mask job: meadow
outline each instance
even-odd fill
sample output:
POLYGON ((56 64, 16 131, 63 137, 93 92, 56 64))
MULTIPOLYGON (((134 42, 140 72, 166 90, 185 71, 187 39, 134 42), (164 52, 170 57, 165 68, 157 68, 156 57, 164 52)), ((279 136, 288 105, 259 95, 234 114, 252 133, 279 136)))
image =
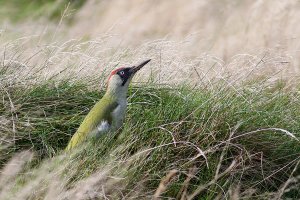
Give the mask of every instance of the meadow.
MULTIPOLYGON (((11 23, 5 31, 0 31, 0 170, 0 199, 178 199, 300 199, 300 137, 299 82, 297 48, 297 41, 292 45, 286 44, 289 48, 275 48, 268 46, 261 48, 237 53, 239 45, 233 45, 225 51, 219 44, 228 39, 226 34, 215 41, 214 53, 202 49, 200 54, 198 48, 189 49, 196 38, 187 37, 181 40, 167 37, 160 39, 141 34, 147 41, 139 38, 139 42, 131 46, 127 44, 131 41, 109 32, 96 36, 70 37, 68 26, 76 21, 76 17, 64 24, 59 18, 45 30, 34 23, 35 31, 34 35, 27 21, 16 27, 11 23), (118 131, 87 142, 73 151, 68 153, 63 150, 89 110, 104 95, 107 78, 111 70, 119 66, 130 66, 149 57, 153 60, 139 72, 129 90, 127 115, 123 127, 118 131), (24 32, 15 31, 25 27, 24 32)), ((22 17, 27 16, 28 12, 24 12, 22 17)), ((215 2, 215 8, 221 5, 215 2)), ((204 40, 203 46, 210 40, 204 40)), ((82 9, 77 17, 82 15, 82 9)))

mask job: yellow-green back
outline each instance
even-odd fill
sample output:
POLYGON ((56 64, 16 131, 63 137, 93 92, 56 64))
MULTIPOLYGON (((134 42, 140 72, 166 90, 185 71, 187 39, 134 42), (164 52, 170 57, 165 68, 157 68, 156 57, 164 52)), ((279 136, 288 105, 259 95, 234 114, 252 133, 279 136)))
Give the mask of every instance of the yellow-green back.
POLYGON ((67 150, 69 150, 81 143, 88 137, 90 133, 96 129, 99 124, 103 121, 107 121, 111 126, 112 122, 112 115, 111 115, 113 111, 117 106, 118 104, 114 99, 107 95, 106 95, 98 102, 97 102, 87 115, 76 132, 71 139, 66 149, 67 150))

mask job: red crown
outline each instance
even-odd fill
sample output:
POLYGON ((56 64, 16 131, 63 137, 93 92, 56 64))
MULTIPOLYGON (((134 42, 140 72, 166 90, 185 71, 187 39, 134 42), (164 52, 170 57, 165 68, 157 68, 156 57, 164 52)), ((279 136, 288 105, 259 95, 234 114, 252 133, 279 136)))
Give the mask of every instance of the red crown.
POLYGON ((110 74, 109 78, 108 79, 108 83, 110 79, 110 78, 118 72, 123 69, 124 69, 124 67, 120 67, 120 68, 113 70, 110 74))

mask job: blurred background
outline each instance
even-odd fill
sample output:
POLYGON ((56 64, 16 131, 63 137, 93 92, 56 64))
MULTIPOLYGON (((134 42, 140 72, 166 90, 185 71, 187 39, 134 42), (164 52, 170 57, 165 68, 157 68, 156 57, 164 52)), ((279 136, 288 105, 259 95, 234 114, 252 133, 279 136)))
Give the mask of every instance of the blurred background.
POLYGON ((195 67, 203 73, 210 74, 206 71, 216 67, 213 77, 217 77, 216 73, 222 71, 234 71, 242 75, 248 68, 252 70, 255 65, 260 62, 259 70, 253 73, 259 76, 266 71, 281 72, 280 78, 290 79, 299 73, 300 53, 300 29, 299 25, 300 13, 300 0, 245 0, 241 1, 237 0, 174 0, 170 1, 164 0, 130 0, 126 1, 120 0, 70 0, 0 0, 1 37, 0 42, 23 38, 37 38, 34 42, 30 41, 22 44, 30 52, 38 46, 57 42, 61 45, 74 40, 81 42, 94 41, 94 46, 87 52, 82 52, 89 47, 81 47, 81 53, 93 58, 94 62, 88 60, 90 69, 94 68, 98 69, 99 65, 113 68, 119 63, 130 64, 146 57, 154 58, 154 66, 165 66, 165 74, 158 68, 153 70, 162 77, 179 77, 174 71, 183 70, 185 77, 193 77, 194 71, 189 65, 195 67))
MULTIPOLYGON (((191 0, 187 1, 177 0, 170 1, 144 0, 131 0, 127 1, 117 0, 108 1, 104 0, 92 0, 88 1, 78 0, 69 1, 65 0, 10 0, 0 0, 0 17, 1 25, 0 30, 2 42, 26 37, 37 38, 34 42, 30 42, 22 45, 32 47, 53 42, 65 43, 70 40, 89 41, 97 41, 91 51, 98 52, 102 51, 101 55, 89 55, 98 58, 91 66, 102 64, 113 67, 120 62, 128 64, 139 60, 144 55, 159 60, 159 65, 166 64, 171 67, 166 67, 167 74, 174 74, 174 68, 186 71, 185 76, 192 77, 194 70, 186 70, 189 65, 200 66, 200 71, 213 67, 220 67, 215 71, 234 71, 249 67, 249 62, 257 63, 263 58, 264 68, 260 67, 258 74, 275 68, 281 72, 281 77, 290 77, 299 73, 300 49, 299 35, 300 31, 298 24, 300 17, 300 2, 296 0, 281 1, 277 0, 245 0, 241 1, 217 0, 191 0), (107 58, 115 51, 127 52, 107 62, 107 58), (126 56, 128 59, 118 59, 126 56), (243 62, 247 60, 248 64, 243 62), (109 52, 103 53, 104 50, 109 52)), ((166 75, 161 73, 157 69, 162 77, 166 75)))
POLYGON ((81 0, 10 0, 0 0, 0 7, 1 27, 2 31, 11 31, 17 34, 37 34, 45 29, 56 29, 60 19, 67 38, 94 38, 106 34, 118 35, 119 40, 114 40, 115 45, 139 45, 150 40, 159 39, 169 39, 184 42, 188 42, 190 46, 185 49, 194 54, 210 52, 225 59, 239 53, 265 48, 273 48, 284 49, 292 55, 299 55, 299 41, 300 29, 298 24, 300 16, 300 2, 296 0, 281 1, 277 0, 245 0, 241 1, 235 0, 190 0, 186 1, 178 0, 169 1, 147 0, 130 0, 126 1, 118 0, 91 0, 87 1, 81 0), (27 23, 33 23, 30 27, 27 23))

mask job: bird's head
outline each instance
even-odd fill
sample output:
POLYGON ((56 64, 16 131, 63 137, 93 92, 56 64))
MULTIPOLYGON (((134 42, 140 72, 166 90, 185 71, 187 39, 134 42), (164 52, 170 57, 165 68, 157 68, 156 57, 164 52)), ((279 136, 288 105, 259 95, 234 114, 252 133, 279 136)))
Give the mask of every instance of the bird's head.
POLYGON ((127 94, 129 84, 131 80, 136 73, 138 71, 152 59, 149 59, 135 66, 129 67, 123 67, 116 69, 111 72, 109 77, 108 80, 107 88, 107 92, 114 95, 122 96, 127 94))

